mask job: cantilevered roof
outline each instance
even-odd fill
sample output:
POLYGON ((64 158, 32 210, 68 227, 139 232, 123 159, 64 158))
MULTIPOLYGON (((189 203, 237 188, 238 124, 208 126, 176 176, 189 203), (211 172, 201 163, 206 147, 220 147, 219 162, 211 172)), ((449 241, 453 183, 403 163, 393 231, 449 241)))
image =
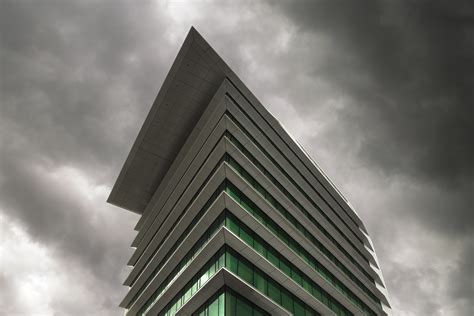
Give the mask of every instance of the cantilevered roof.
POLYGON ((108 199, 109 203, 137 213, 142 214, 185 142, 220 85, 227 78, 241 92, 282 139, 294 152, 308 169, 334 198, 338 204, 356 220, 361 228, 365 230, 364 224, 322 172, 304 153, 297 144, 281 125, 265 108, 231 69, 197 31, 192 26, 167 76, 135 141, 108 199))
POLYGON ((141 214, 159 185, 165 174, 222 81, 227 76, 236 77, 231 70, 195 29, 191 28, 167 76, 137 137, 108 198, 108 202, 131 211, 141 214))

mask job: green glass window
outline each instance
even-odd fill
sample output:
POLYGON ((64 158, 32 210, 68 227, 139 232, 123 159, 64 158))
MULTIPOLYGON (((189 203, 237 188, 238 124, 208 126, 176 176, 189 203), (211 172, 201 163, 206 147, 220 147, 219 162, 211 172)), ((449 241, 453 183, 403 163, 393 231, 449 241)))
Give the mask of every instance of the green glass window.
POLYGON ((218 315, 224 315, 225 313, 225 302, 226 296, 230 295, 227 292, 226 295, 220 295, 218 301, 219 301, 218 305, 219 303, 218 315))
MULTIPOLYGON (((209 200, 198 213, 171 248, 159 263, 150 276, 140 288, 127 306, 128 309, 135 301, 138 297, 150 283, 166 262, 169 257, 188 235, 202 217, 218 196, 225 188, 225 182, 223 182, 211 196, 209 200)), ((193 255, 199 251, 207 242, 223 223, 224 216, 221 214, 220 220, 216 220, 206 232, 198 241, 189 252, 188 254, 181 262, 175 270, 178 271, 182 269, 193 259, 193 255)), ((219 166, 225 159, 221 159, 217 166, 219 166)), ((146 264, 154 257, 150 256, 146 264)), ((180 219, 181 215, 177 218, 180 219)), ((167 283, 166 281, 162 283, 167 283)))
MULTIPOLYGON (((310 266, 332 285, 337 289, 359 308, 363 310, 368 315, 375 315, 375 313, 358 297, 351 291, 308 252, 300 245, 284 230, 279 226, 260 209, 237 188, 231 182, 226 183, 229 191, 235 191, 239 198, 240 202, 245 201, 252 208, 253 214, 259 214, 259 218, 255 217, 262 225, 266 227, 279 239, 286 244, 310 266)), ((302 285, 302 274, 290 268, 287 261, 280 262, 279 256, 279 252, 275 251, 268 251, 271 247, 263 241, 260 237, 255 235, 252 231, 236 218, 233 220, 239 227, 239 236, 245 233, 252 236, 253 244, 248 237, 241 239, 251 247, 257 244, 261 243, 266 250, 265 258, 275 266, 280 268, 283 272, 289 276, 299 284, 302 285)), ((325 248, 321 248, 327 256, 335 263, 341 263, 325 248)), ((321 246, 317 240, 313 240, 316 246, 321 246)), ((364 287, 360 287, 363 291, 367 293, 368 289, 364 287)), ((353 281, 355 277, 349 272, 349 276, 353 276, 353 281)), ((349 271, 342 269, 343 273, 349 271)), ((375 303, 380 303, 376 299, 375 303)), ((233 217, 230 213, 228 216, 233 217)), ((326 305, 330 306, 327 301, 326 305)), ((236 231, 236 228, 231 229, 236 231)))
POLYGON ((233 198, 238 202, 240 201, 240 197, 239 196, 236 192, 229 190, 225 191, 233 198))
POLYGON ((237 223, 232 219, 234 218, 226 218, 226 226, 233 232, 238 235, 239 233, 239 227, 237 223))
POLYGON ((253 316, 263 316, 267 315, 267 314, 263 312, 258 310, 254 310, 253 312, 253 316))
POLYGON ((253 313, 252 306, 248 304, 242 304, 238 299, 236 302, 236 306, 235 315, 243 315, 241 316, 248 315, 252 315, 253 313))
MULTIPOLYGON (((165 280, 147 302, 142 310, 145 311, 159 298, 161 294, 169 285, 186 267, 206 244, 217 230, 224 224, 247 244, 266 257, 272 264, 305 288, 312 287, 309 283, 305 285, 301 272, 296 271, 289 262, 281 259, 281 255, 270 246, 251 230, 230 213, 226 211, 219 216, 188 253, 173 271, 165 280)), ((235 257, 229 256, 221 256, 203 273, 199 277, 194 284, 185 291, 180 299, 169 310, 178 310, 191 296, 195 294, 218 269, 224 265, 237 274, 245 281, 253 285, 264 293, 269 293, 272 289, 269 288, 268 281, 264 281, 248 266, 239 262, 235 257)), ((328 280, 347 296, 359 307, 370 316, 373 313, 365 306, 354 300, 353 294, 345 288, 336 283, 337 280, 328 275, 328 280)), ((285 233, 278 226, 262 213, 261 218, 265 227, 274 228, 275 235, 278 237, 285 233)), ((235 192, 241 202, 247 199, 229 183, 225 182, 221 189, 235 192)), ((294 250, 299 250, 297 254, 304 253, 306 258, 313 259, 308 253, 302 252, 302 248, 295 242, 293 242, 294 250)), ((325 297, 326 306, 336 306, 331 310, 336 311, 339 309, 337 304, 333 304, 332 298, 325 297)), ((316 292, 315 297, 323 301, 323 294, 319 289, 313 288, 309 293, 316 292)), ((249 203, 256 215, 261 212, 256 206, 249 203)), ((318 266, 318 269, 322 271, 326 274, 327 271, 318 266)), ((291 244, 293 238, 286 238, 291 244)), ((338 315, 345 315, 342 310, 338 315)))
POLYGON ((253 284, 253 270, 247 262, 243 261, 240 261, 239 260, 237 273, 239 277, 240 277, 245 281, 251 284, 253 284))
POLYGON ((294 309, 294 315, 305 315, 305 310, 304 306, 297 301, 293 301, 294 309))
POLYGON ((285 261, 279 260, 279 264, 280 270, 282 270, 286 275, 291 276, 291 269, 290 267, 285 261))
POLYGON ((268 252, 267 254, 267 258, 269 262, 273 264, 274 266, 278 267, 279 265, 279 260, 277 256, 276 256, 274 252, 268 252))
POLYGON ((246 200, 245 201, 241 201, 241 203, 240 203, 243 208, 249 212, 252 213, 253 210, 252 209, 251 205, 248 204, 246 200))
POLYGON ((267 257, 266 249, 265 247, 258 239, 254 239, 253 241, 254 245, 254 247, 253 245, 255 251, 264 257, 267 257))
POLYGON ((219 313, 219 300, 217 299, 209 305, 208 314, 206 315, 211 316, 220 316, 219 313))
POLYGON ((227 316, 235 315, 235 311, 238 305, 245 306, 247 307, 248 314, 247 315, 251 316, 254 314, 254 310, 262 313, 256 315, 269 315, 258 307, 247 300, 243 298, 237 298, 237 294, 236 294, 231 290, 224 287, 219 290, 200 307, 197 311, 192 314, 194 316, 227 316))
MULTIPOLYGON (((216 263, 225 262, 219 258, 225 255, 225 249, 221 248, 204 266, 185 286, 158 315, 174 315, 195 293, 192 289, 197 287, 197 291, 203 286, 208 279, 212 277, 211 271, 216 272, 216 263)), ((152 302, 148 302, 139 310, 138 315, 145 315, 153 306, 155 300, 150 301, 152 302)))
POLYGON ((240 230, 239 237, 246 243, 253 246, 253 239, 251 235, 246 232, 248 231, 244 230, 240 230))
POLYGON ((263 293, 267 293, 267 280, 260 274, 256 273, 254 276, 254 285, 256 289, 263 293))
MULTIPOLYGON (((227 268, 252 286, 262 294, 268 297, 278 304, 293 314, 295 306, 303 305, 303 308, 311 311, 312 315, 320 315, 296 297, 241 256, 231 248, 224 246, 211 259, 184 287, 158 315, 171 316, 175 314, 190 298, 187 293, 192 288, 198 283, 198 290, 204 285, 198 281, 202 279, 202 275, 208 275, 209 279, 213 275, 209 275, 213 270, 215 274, 222 267, 217 264, 219 262, 225 262, 227 268), (225 260, 221 260, 220 257, 225 257, 225 260)), ((220 316, 225 310, 225 315, 246 316, 253 315, 251 316, 269 315, 255 305, 226 287, 225 294, 225 298, 221 299, 219 293, 212 297, 206 304, 192 315, 215 315, 220 316), (225 300, 225 307, 220 303, 225 300), (231 295, 227 296, 228 291, 231 295)), ((139 311, 138 315, 144 315, 151 307, 139 311)))
POLYGON ((269 298, 279 304, 281 304, 281 294, 280 287, 274 281, 270 281, 269 283, 268 281, 268 294, 269 298))
POLYGON ((282 305, 286 310, 293 311, 293 300, 288 294, 288 292, 284 291, 280 293, 282 294, 281 295, 282 305))
POLYGON ((226 301, 227 301, 226 308, 226 315, 230 315, 235 314, 236 307, 237 303, 237 300, 235 296, 229 296, 226 301))
MULTIPOLYGON (((274 158, 273 156, 268 153, 266 149, 262 147, 250 133, 241 125, 239 121, 235 119, 231 113, 227 112, 226 113, 232 120, 244 133, 260 150, 273 164, 290 181, 302 195, 306 197, 309 202, 324 216, 327 217, 325 213, 321 211, 320 207, 318 206, 294 180, 280 165, 274 158)), ((252 161, 258 166, 260 164, 240 142, 236 139, 237 138, 233 136, 228 138, 252 161)), ((350 231, 351 228, 335 211, 334 213, 350 231)), ((359 226, 357 222, 349 215, 347 216, 357 228, 359 226)), ((288 161, 303 178, 305 178, 300 172, 293 164, 289 159, 288 161)), ((266 169, 262 168, 264 175, 271 175, 266 169)), ((279 151, 278 147, 274 144, 272 140, 267 137, 268 141, 273 144, 278 151, 279 151)), ((272 176, 271 178, 272 182, 278 182, 272 176)), ((356 238, 363 244, 363 242, 356 234, 356 238)), ((245 111, 243 111, 246 116, 252 121, 253 121, 249 116, 245 114, 245 111)), ((286 156, 280 151, 280 152, 284 158, 286 156)), ((310 186, 312 186, 310 182, 306 181, 310 186)), ((324 197, 320 196, 324 202, 324 197)), ((227 132, 228 135, 231 135, 230 132, 227 132)), ((346 212, 343 207, 343 212, 346 212)), ((260 129, 258 125, 255 126, 260 129)), ((262 130, 261 132, 266 135, 262 130)), ((236 104, 238 108, 240 106, 236 104)), ((334 226, 334 224, 330 221, 334 226)))
MULTIPOLYGON (((216 192, 212 196, 211 198, 200 211, 193 222, 189 225, 172 248, 174 248, 180 244, 188 234, 212 203, 218 196, 222 190, 225 190, 252 215, 258 220, 262 222, 264 219, 259 212, 258 206, 256 210, 254 205, 242 197, 231 190, 226 190, 227 184, 222 184, 216 192)), ((148 286, 150 281, 154 278, 156 272, 161 268, 165 261, 165 260, 159 263, 157 268, 145 282, 143 287, 138 291, 137 296, 132 299, 130 306, 136 299, 139 294, 148 286)), ((285 209, 275 201, 272 198, 264 188, 260 186, 257 191, 265 196, 271 205, 277 203, 275 207, 281 211, 285 211, 285 209)), ((292 239, 289 239, 289 247, 299 255, 307 258, 306 262, 314 268, 316 268, 315 263, 305 253, 300 251, 298 252, 295 245, 291 243, 292 239)), ((336 287, 336 288, 347 296, 354 296, 351 292, 342 287, 329 276, 327 277, 328 281, 336 287)), ((355 277, 351 275, 347 275, 370 296, 377 301, 378 299, 370 292, 365 288, 363 288, 363 284, 355 277)), ((212 235, 210 234, 204 238, 199 247, 193 248, 191 252, 197 253, 212 235)), ((234 167, 247 177, 252 177, 238 164, 234 164, 233 167, 234 167)), ((193 260, 193 255, 187 257, 180 269, 184 269, 187 263, 193 260)), ((221 165, 222 161, 227 161, 228 159, 224 157, 218 163, 210 174, 210 177, 217 168, 221 165)), ((343 272, 347 274, 347 270, 343 265, 336 261, 336 264, 343 272)), ((323 251, 332 261, 337 260, 329 251, 323 251)), ((265 224, 272 232, 277 233, 277 228, 271 225, 265 224)), ((263 169, 263 172, 268 176, 272 175, 263 169)), ((299 230, 302 226, 297 222, 296 224, 299 230)), ((196 289, 191 289, 191 295, 193 295, 196 289)), ((177 271, 173 276, 173 277, 180 273, 178 269, 177 271)), ((155 300, 160 293, 156 293, 154 297, 155 300)), ((166 258, 172 253, 168 253, 163 257, 166 258)), ((360 302, 355 303, 360 307, 360 302)), ((256 181, 251 181, 255 185, 256 181)), ((206 179, 203 185, 207 183, 206 179)), ((351 298, 351 302, 355 300, 351 298)), ((191 199, 194 200, 195 196, 191 199)))
MULTIPOLYGON (((303 212, 308 219, 322 231, 324 235, 334 243, 339 250, 343 252, 346 257, 373 283, 374 283, 374 280, 356 261, 309 212, 273 177, 271 173, 267 171, 259 161, 255 159, 251 153, 234 137, 227 131, 226 135, 247 158, 254 163, 257 168, 266 175, 272 183, 276 185, 285 196, 303 212)), ((316 209, 341 235, 364 260, 368 262, 364 255, 330 218, 330 217, 321 210, 314 202, 275 161, 263 148, 259 147, 259 143, 255 143, 267 156, 286 176, 294 185, 307 199, 316 209)), ((240 165, 236 172, 241 174, 262 196, 266 198, 268 202, 280 211, 283 211, 283 207, 270 196, 240 165)), ((302 224, 297 223, 293 217, 286 218, 300 229, 302 224)), ((339 215, 335 211, 335 215, 339 217, 342 222, 351 230, 351 229, 339 215)), ((248 137, 252 138, 242 126, 240 126, 242 130, 248 137)), ((238 163, 232 159, 230 159, 232 166, 238 163)), ((356 235, 354 236, 363 244, 365 243, 356 235)), ((375 296, 371 295, 373 299, 378 300, 375 296)), ((359 225, 354 222, 357 226, 359 225)))
POLYGON ((226 256, 226 267, 227 267, 232 271, 237 272, 238 270, 238 261, 236 257, 232 256, 226 256))
MULTIPOLYGON (((212 237, 217 230, 222 227, 225 219, 225 215, 223 212, 210 226, 206 231, 186 255, 178 264, 170 274, 161 284, 155 292, 147 301, 146 305, 143 309, 145 310, 149 306, 153 304, 153 302, 157 300, 175 278, 182 273, 199 252, 207 243, 212 237)), ((131 301, 133 303, 146 286, 147 286, 158 272, 160 267, 163 265, 159 264, 157 268, 153 271, 151 275, 135 296, 131 301)), ((203 280, 199 282, 205 282, 207 276, 203 276, 203 280)), ((195 289, 191 289, 191 295, 197 290, 195 289)), ((192 221, 190 225, 194 224, 192 221)), ((202 215, 198 217, 200 219, 202 215)), ((166 262, 163 259, 162 262, 166 262)), ((219 189, 222 190, 223 188, 219 189)))
POLYGON ((303 286, 303 278, 301 274, 295 270, 292 270, 291 276, 294 281, 300 285, 303 286))
POLYGON ((303 288, 310 293, 311 293, 312 289, 311 285, 310 284, 306 278, 304 279, 303 280, 303 288))
MULTIPOLYGON (((222 183, 216 191, 212 194, 210 199, 208 200, 200 211, 196 216, 190 225, 189 224, 185 231, 172 247, 170 251, 173 251, 182 241, 186 237, 189 232, 195 225, 202 215, 211 205, 218 196, 224 189, 224 183, 222 183)), ((222 164, 225 160, 226 156, 223 156, 209 173, 207 177, 186 206, 184 211, 177 218, 172 226, 172 227, 176 225, 181 219, 197 198, 204 187, 208 182, 209 179, 213 176, 215 172, 222 164)), ((156 269, 153 273, 159 271, 161 267, 167 260, 161 260, 161 261, 156 269)), ((146 261, 141 270, 148 265, 153 256, 150 256, 146 261)), ((171 233, 173 229, 169 229, 162 240, 164 241, 171 233)), ((148 285, 152 278, 147 280, 148 283, 144 284, 139 292, 140 292, 148 285)), ((168 252, 163 258, 167 258, 172 253, 168 252)), ((153 235, 153 237, 149 240, 153 240, 158 231, 156 231, 153 235)), ((137 278, 131 281, 133 285, 137 278)), ((156 249, 161 246, 161 243, 157 245, 156 249)), ((133 301, 137 298, 135 297, 131 300, 133 301)), ((131 303, 127 306, 130 307, 131 303)))

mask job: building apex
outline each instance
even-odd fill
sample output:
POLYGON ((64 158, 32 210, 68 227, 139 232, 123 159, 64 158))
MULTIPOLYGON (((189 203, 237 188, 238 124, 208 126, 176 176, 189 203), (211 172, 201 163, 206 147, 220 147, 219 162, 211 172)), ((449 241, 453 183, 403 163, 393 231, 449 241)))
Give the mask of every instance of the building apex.
POLYGON ((107 202, 136 213, 142 214, 146 206, 165 176, 168 169, 191 131, 220 84, 226 76, 233 72, 230 69, 193 26, 191 27, 174 61, 135 141, 124 164, 108 198, 107 202))

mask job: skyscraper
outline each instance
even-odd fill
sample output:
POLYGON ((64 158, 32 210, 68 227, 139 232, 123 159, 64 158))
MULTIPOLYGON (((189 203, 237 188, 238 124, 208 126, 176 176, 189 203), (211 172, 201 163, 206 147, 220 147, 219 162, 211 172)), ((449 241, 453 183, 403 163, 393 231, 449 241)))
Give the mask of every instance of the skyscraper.
POLYGON ((108 202, 142 215, 136 226, 138 233, 131 246, 136 248, 128 264, 134 267, 124 284, 131 288, 119 306, 126 308, 127 315, 386 315, 390 309, 376 257, 364 224, 343 196, 305 152, 255 97, 202 37, 192 28, 178 54, 141 129, 109 197, 108 202))

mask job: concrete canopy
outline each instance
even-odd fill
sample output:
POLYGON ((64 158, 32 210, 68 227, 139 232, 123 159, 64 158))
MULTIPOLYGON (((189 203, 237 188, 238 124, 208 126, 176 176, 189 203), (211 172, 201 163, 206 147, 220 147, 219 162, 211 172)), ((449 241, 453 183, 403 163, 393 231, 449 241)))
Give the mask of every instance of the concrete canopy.
POLYGON ((115 183, 107 202, 142 215, 145 208, 152 197, 179 151, 223 79, 228 76, 236 78, 235 74, 231 70, 196 30, 192 26, 167 76, 136 139, 115 183))
POLYGON ((302 149, 277 120, 267 110, 232 70, 196 30, 192 26, 167 76, 134 143, 108 199, 109 203, 139 214, 143 214, 182 148, 209 103, 221 84, 226 78, 240 92, 262 118, 269 125, 288 148, 303 165, 313 179, 321 184, 324 189, 347 214, 354 220, 362 231, 366 232, 364 224, 337 189, 328 179, 317 165, 302 149))

